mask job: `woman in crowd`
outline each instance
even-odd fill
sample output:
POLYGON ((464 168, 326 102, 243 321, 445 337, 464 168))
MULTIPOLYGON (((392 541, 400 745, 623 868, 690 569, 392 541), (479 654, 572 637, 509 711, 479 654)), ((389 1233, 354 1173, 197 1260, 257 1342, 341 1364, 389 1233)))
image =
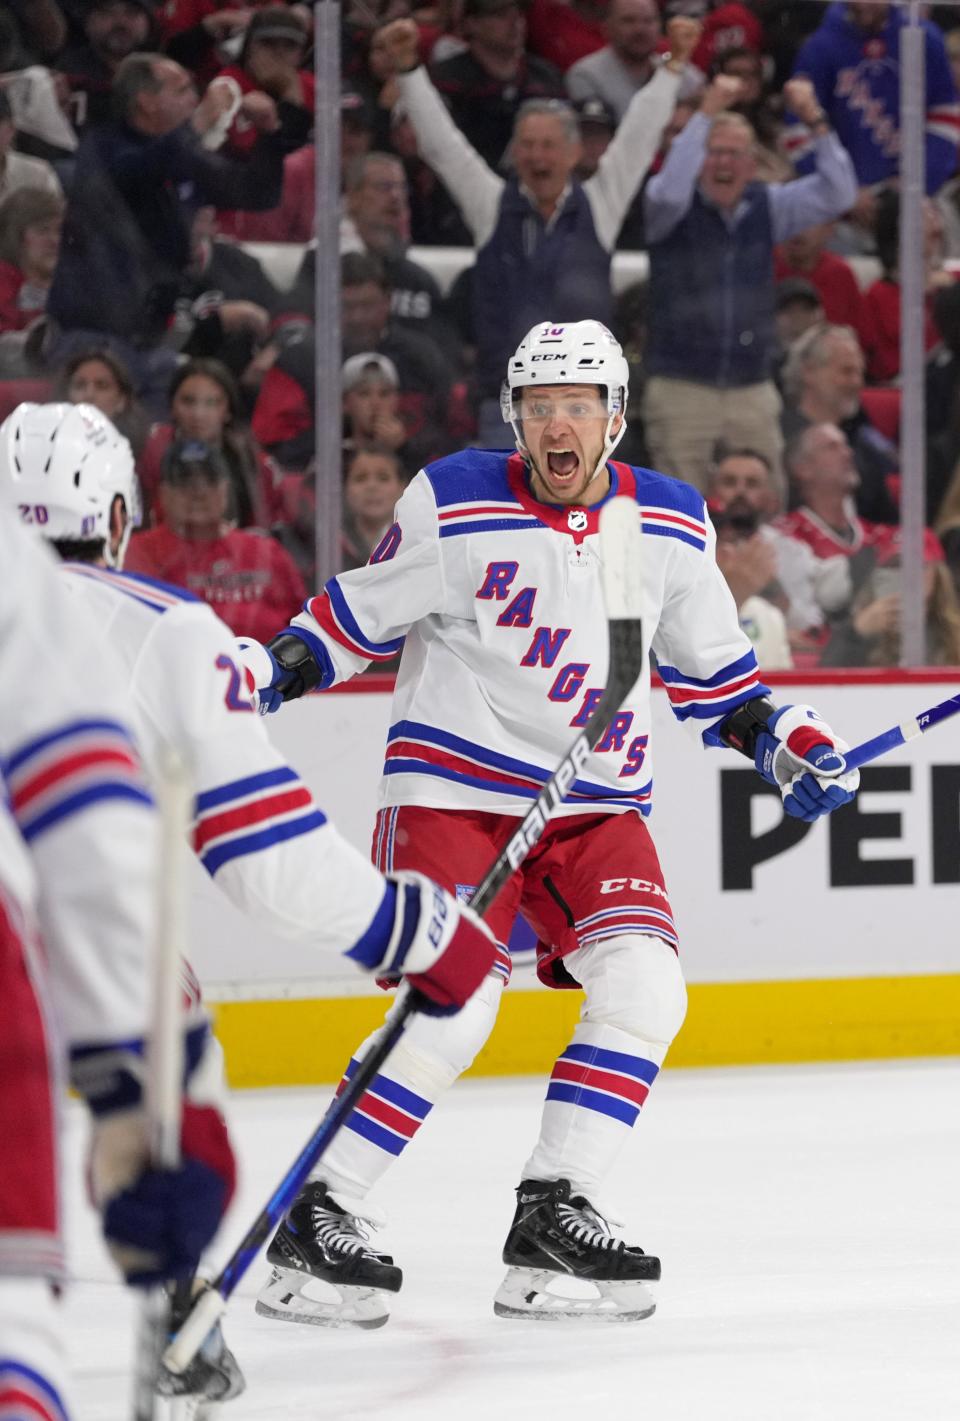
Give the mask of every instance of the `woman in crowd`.
POLYGON ((45 190, 23 187, 14 191, 0 203, 0 332, 23 331, 43 314, 58 257, 65 204, 61 196, 45 190))
POLYGON ((162 517, 162 509, 156 504, 163 457, 174 438, 200 441, 219 451, 228 469, 232 518, 239 527, 271 527, 279 516, 279 471, 269 456, 260 449, 243 420, 242 401, 236 381, 228 369, 217 360, 196 358, 179 367, 170 386, 170 421, 153 427, 138 467, 147 511, 154 523, 162 517))
POLYGON ((107 348, 94 348, 78 353, 68 360, 59 375, 53 398, 74 403, 88 403, 99 409, 130 442, 135 455, 139 458, 149 431, 149 417, 136 396, 130 374, 121 359, 107 348))

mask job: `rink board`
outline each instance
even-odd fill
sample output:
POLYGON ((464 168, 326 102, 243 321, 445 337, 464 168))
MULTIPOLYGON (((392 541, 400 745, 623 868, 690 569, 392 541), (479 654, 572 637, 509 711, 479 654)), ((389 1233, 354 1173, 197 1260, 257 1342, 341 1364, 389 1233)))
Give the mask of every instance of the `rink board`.
MULTIPOLYGON (((671 1066, 960 1054, 960 716, 867 769, 856 805, 813 827, 783 819, 779 801, 743 759, 728 752, 705 752, 674 720, 662 691, 654 692, 654 810, 650 823, 661 858, 679 931, 691 1002, 687 1022, 670 1055, 671 1066)), ((308 1083, 335 1079, 354 1045, 381 1021, 386 1002, 352 966, 267 936, 233 910, 197 871, 194 881, 194 955, 227 1052, 232 1082, 237 1085, 308 1083)), ((293 704, 266 723, 279 746, 309 783, 327 814, 358 847, 368 850, 391 700, 381 681, 293 704)), ((778 702, 811 702, 854 744, 952 694, 957 685, 944 675, 864 673, 855 682, 774 677, 778 702)), ((529 952, 520 951, 494 1034, 473 1069, 489 1075, 543 1071, 567 1042, 582 1000, 578 992, 551 992, 537 985, 529 952)))

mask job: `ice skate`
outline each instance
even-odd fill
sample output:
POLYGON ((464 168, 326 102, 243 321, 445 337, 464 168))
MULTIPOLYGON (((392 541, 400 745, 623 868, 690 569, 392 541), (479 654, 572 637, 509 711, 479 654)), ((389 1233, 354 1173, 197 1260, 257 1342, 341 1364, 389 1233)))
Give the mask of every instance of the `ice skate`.
POLYGON ((256 1310, 260 1315, 279 1320, 331 1327, 348 1326, 375 1328, 385 1324, 389 1315, 388 1294, 400 1291, 403 1274, 390 1257, 368 1247, 369 1231, 363 1226, 379 1223, 375 1211, 364 1208, 363 1214, 352 1212, 320 1182, 313 1180, 302 1191, 268 1247, 267 1260, 274 1267, 270 1278, 259 1294, 256 1310))
MULTIPOLYGON (((227 1345, 219 1322, 210 1332, 194 1358, 183 1373, 174 1373, 160 1365, 155 1391, 168 1402, 163 1414, 167 1421, 212 1421, 221 1414, 221 1404, 240 1395, 245 1389, 245 1380, 235 1357, 227 1345)), ((179 1329, 205 1285, 195 1284, 193 1292, 185 1299, 177 1297, 171 1305, 170 1331, 172 1335, 179 1329)))
POLYGON ((660 1260, 614 1237, 604 1219, 583 1195, 571 1196, 570 1181, 527 1181, 519 1185, 517 1211, 503 1250, 503 1260, 510 1268, 494 1299, 494 1312, 501 1317, 546 1320, 581 1318, 609 1321, 635 1321, 652 1315, 656 1306, 646 1284, 660 1279, 660 1260))

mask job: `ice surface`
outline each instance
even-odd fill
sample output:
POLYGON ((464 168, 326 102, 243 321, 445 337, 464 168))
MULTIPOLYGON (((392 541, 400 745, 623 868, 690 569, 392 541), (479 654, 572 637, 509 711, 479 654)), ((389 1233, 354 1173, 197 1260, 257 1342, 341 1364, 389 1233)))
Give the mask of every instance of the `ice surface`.
MULTIPOLYGON (((366 1333, 293 1326, 257 1318, 252 1302, 266 1265, 254 1264, 228 1314, 228 1335, 248 1378, 248 1393, 222 1409, 222 1421, 635 1421, 956 1421, 960 1406, 960 1061, 663 1073, 612 1181, 608 1197, 620 1205, 626 1236, 664 1260, 656 1316, 637 1325, 544 1324, 494 1319, 491 1300, 504 1272, 498 1256, 513 1209, 513 1187, 535 1136, 544 1084, 538 1080, 461 1082, 441 1105, 374 1196, 391 1214, 379 1241, 403 1265, 406 1280, 387 1328, 366 1333)), ((120 1421, 128 1417, 131 1308, 96 1237, 93 1217, 70 1198, 71 1255, 78 1278, 66 1306, 80 1421, 120 1421)), ((324 1091, 239 1092, 230 1102, 244 1170, 241 1194, 218 1254, 223 1259, 312 1129, 325 1103, 324 1091)), ((69 1193, 76 1195, 81 1115, 70 1112, 69 1193)))

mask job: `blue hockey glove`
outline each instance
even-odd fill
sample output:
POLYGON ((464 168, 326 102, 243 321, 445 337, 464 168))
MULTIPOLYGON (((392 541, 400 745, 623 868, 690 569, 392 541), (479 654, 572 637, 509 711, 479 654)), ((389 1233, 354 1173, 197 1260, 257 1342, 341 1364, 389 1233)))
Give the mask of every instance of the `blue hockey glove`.
POLYGON ((755 764, 761 776, 780 790, 786 813, 809 822, 831 812, 852 800, 859 786, 859 770, 847 771, 842 751, 848 748, 810 706, 799 705, 780 707, 756 739, 755 764))
POLYGON ((248 690, 256 696, 260 714, 275 713, 285 702, 299 697, 309 690, 329 686, 334 678, 333 664, 321 642, 297 634, 295 629, 289 629, 274 637, 267 646, 248 638, 238 638, 236 644, 245 670, 248 690))

